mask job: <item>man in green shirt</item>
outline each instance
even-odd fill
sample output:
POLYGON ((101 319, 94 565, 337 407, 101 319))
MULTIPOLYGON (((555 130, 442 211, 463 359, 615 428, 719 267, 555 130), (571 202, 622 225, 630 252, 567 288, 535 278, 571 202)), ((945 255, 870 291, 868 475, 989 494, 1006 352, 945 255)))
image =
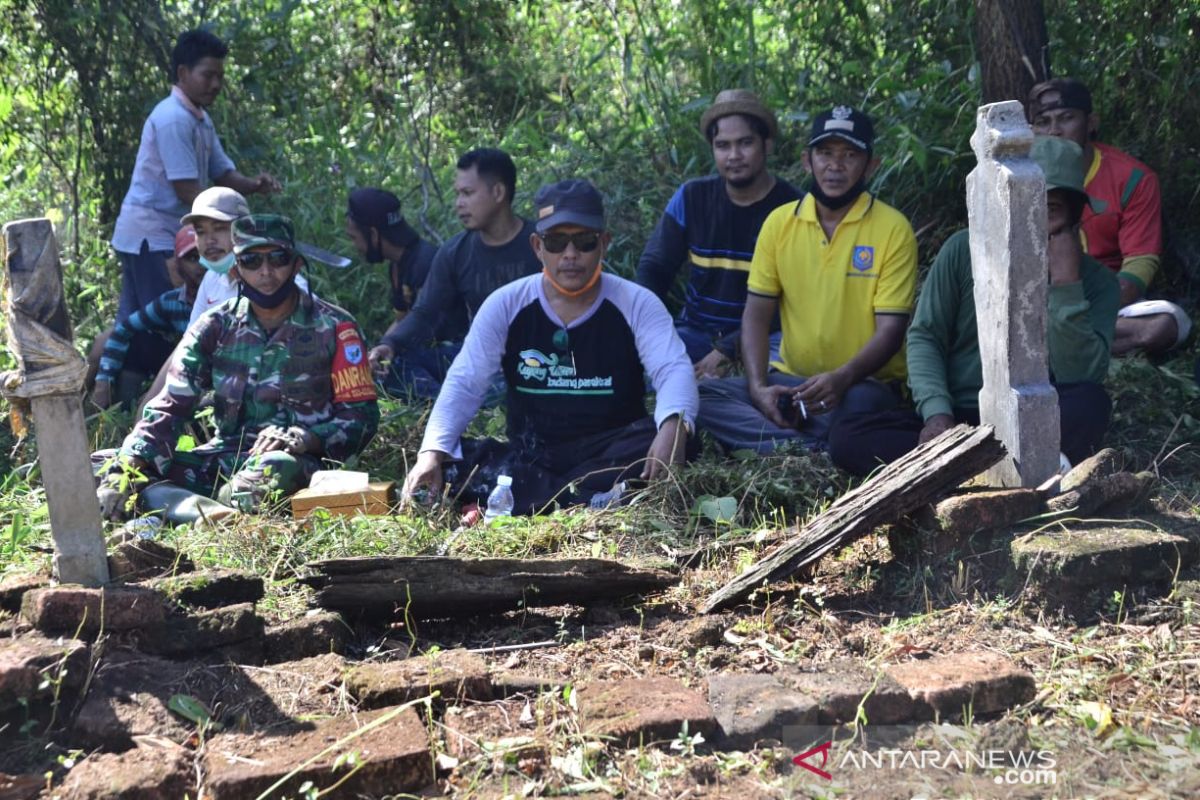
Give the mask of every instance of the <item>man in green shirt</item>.
MULTIPOLYGON (((1083 252, 1078 227, 1086 203, 1082 150, 1072 142, 1053 137, 1037 137, 1031 155, 1046 175, 1048 224, 1048 351, 1050 375, 1059 397, 1062 451, 1073 464, 1097 451, 1108 425, 1112 404, 1102 384, 1107 372, 1121 292, 1113 272, 1083 252)), ((863 476, 959 423, 979 424, 978 396, 982 380, 968 230, 963 230, 947 240, 927 275, 907 337, 908 379, 916 409, 844 417, 830 433, 831 458, 843 469, 863 476)))

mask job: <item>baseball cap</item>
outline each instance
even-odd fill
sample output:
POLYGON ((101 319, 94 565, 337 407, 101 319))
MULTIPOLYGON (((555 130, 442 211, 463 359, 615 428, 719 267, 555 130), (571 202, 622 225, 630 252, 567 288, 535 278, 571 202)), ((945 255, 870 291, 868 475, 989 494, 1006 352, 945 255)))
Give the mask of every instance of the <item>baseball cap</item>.
POLYGON ((1042 112, 1063 108, 1076 109, 1090 115, 1093 109, 1091 93, 1082 82, 1071 78, 1057 78, 1039 83, 1030 90, 1028 106, 1029 119, 1032 120, 1042 112), (1058 93, 1057 100, 1050 102, 1042 102, 1041 97, 1050 92, 1058 93))
POLYGON ((240 193, 226 187, 212 187, 203 191, 194 198, 191 212, 180 219, 182 225, 192 224, 196 218, 205 218, 223 221, 231 221, 251 213, 246 200, 240 193))
POLYGON ((175 234, 174 254, 176 258, 180 257, 197 248, 198 246, 196 233, 193 227, 189 225, 185 225, 175 234))
POLYGON ((580 179, 571 179, 541 186, 535 195, 537 214, 536 232, 543 233, 560 224, 574 224, 597 231, 605 231, 605 218, 603 200, 597 189, 588 181, 580 179))
POLYGON ((1037 163, 1044 173, 1047 191, 1059 189, 1075 192, 1088 198, 1085 188, 1085 173, 1083 151, 1075 142, 1057 136, 1036 136, 1030 152, 1031 158, 1037 163))
POLYGON ((874 133, 872 121, 866 114, 847 105, 839 105, 817 117, 814 122, 808 143, 809 147, 830 138, 840 138, 861 149, 869 152, 873 149, 874 133))
POLYGON ((709 128, 714 121, 733 114, 747 115, 758 119, 767 126, 769 138, 778 139, 778 122, 774 113, 763 104, 756 94, 748 90, 739 88, 723 90, 716 97, 713 103, 703 114, 700 121, 700 131, 707 139, 709 128))
POLYGON ((406 221, 401 211, 401 204, 399 198, 391 192, 382 189, 368 187, 356 189, 348 196, 347 215, 362 229, 378 228, 385 238, 398 244, 403 244, 416 237, 416 233, 406 221))
POLYGON ((232 223, 231 234, 234 253, 239 255, 251 248, 264 245, 275 245, 291 251, 295 251, 294 225, 288 217, 276 214, 258 214, 239 217, 232 223))

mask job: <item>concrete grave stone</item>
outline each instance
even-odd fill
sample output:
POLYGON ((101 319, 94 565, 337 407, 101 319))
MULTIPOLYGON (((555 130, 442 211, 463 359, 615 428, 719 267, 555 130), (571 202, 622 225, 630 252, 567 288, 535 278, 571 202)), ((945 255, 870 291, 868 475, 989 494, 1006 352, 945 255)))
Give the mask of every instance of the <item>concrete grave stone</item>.
POLYGON ((980 422, 994 427, 1009 455, 986 473, 987 483, 1006 487, 1035 487, 1056 473, 1059 466, 1060 432, 1057 394, 1049 381, 1047 347, 1047 207, 1044 175, 1029 155, 1034 139, 1020 102, 1010 101, 980 106, 971 144, 979 163, 966 179, 971 256, 983 383, 979 396, 980 422))
POLYGON ((67 314, 56 242, 50 220, 41 218, 10 222, 4 225, 0 255, 6 266, 8 301, 6 305, 9 346, 17 357, 20 369, 0 376, 0 390, 17 404, 28 401, 37 431, 40 472, 49 505, 56 575, 62 582, 94 587, 107 583, 109 576, 100 510, 96 498, 80 393, 86 368, 81 356, 74 350, 72 328, 67 314))

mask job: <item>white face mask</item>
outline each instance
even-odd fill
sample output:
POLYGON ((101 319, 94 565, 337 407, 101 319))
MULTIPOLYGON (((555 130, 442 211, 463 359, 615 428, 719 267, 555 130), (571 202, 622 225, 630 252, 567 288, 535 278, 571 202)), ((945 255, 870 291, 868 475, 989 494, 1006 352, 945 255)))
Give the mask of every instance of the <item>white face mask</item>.
POLYGON ((211 261, 202 256, 200 258, 200 263, 207 269, 221 275, 227 274, 235 263, 235 254, 231 251, 218 261, 211 261))

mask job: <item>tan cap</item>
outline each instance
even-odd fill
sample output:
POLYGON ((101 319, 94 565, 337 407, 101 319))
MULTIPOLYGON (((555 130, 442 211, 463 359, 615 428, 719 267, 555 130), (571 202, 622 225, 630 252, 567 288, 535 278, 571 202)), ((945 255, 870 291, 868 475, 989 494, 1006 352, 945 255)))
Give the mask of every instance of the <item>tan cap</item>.
POLYGON ((226 187, 212 187, 199 193, 193 201, 191 212, 181 218, 181 224, 185 225, 194 223, 195 219, 200 218, 212 219, 223 221, 231 221, 250 213, 248 203, 240 193, 226 187))
POLYGON ((715 120, 734 114, 742 114, 757 118, 767 126, 769 138, 778 139, 778 121, 773 112, 765 106, 753 92, 743 89, 728 89, 720 92, 716 97, 713 104, 702 115, 700 123, 700 131, 707 139, 709 126, 715 120))

